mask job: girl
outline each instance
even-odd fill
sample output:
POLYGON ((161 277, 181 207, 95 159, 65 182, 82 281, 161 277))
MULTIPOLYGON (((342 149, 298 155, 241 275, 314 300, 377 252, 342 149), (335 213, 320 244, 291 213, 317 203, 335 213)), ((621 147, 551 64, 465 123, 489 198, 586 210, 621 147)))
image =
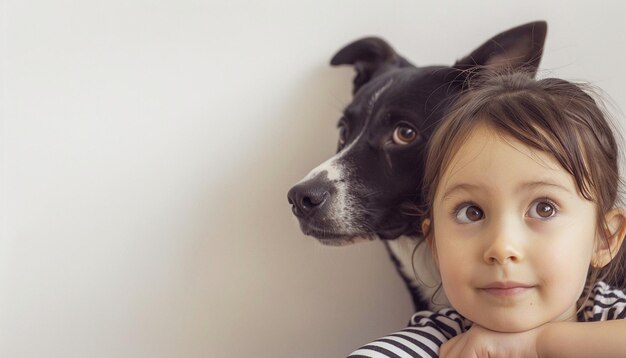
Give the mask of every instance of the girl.
POLYGON ((616 207, 619 183, 617 145, 610 126, 595 101, 577 85, 560 79, 535 80, 522 73, 492 75, 463 96, 443 121, 429 142, 424 191, 428 206, 422 228, 441 274, 443 288, 454 309, 415 313, 408 328, 365 346, 353 353, 350 357, 522 357, 624 357, 626 353, 626 294, 602 282, 622 273, 622 242, 626 233, 626 211, 616 207))

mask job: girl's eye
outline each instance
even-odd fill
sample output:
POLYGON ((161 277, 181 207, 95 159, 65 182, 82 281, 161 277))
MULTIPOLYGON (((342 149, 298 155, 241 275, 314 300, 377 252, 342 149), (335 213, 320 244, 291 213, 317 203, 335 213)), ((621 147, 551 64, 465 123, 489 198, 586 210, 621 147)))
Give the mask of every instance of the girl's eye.
POLYGON ((396 127, 393 133, 393 137, 392 138, 394 143, 400 145, 406 145, 416 140, 418 136, 416 131, 412 128, 408 126, 404 125, 399 125, 401 126, 396 127))
POLYGON ((455 217, 458 222, 463 223, 470 223, 478 221, 484 218, 484 214, 482 210, 478 207, 470 204, 466 204, 456 211, 456 215, 455 217))
POLYGON ((540 219, 544 220, 556 215, 557 212, 556 205, 550 201, 543 199, 545 200, 539 200, 531 204, 528 215, 533 218, 540 219))

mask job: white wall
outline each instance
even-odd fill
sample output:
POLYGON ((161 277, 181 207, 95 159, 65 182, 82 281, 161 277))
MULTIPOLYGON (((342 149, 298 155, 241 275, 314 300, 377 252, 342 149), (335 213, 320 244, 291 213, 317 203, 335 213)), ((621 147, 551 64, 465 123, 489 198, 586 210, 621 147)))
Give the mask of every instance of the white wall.
POLYGON ((410 300, 379 242, 344 248, 328 248, 301 234, 286 202, 287 189, 335 150, 335 121, 350 97, 351 69, 331 69, 327 64, 332 54, 347 42, 370 33, 383 36, 415 64, 449 64, 500 31, 531 20, 547 19, 550 28, 542 67, 550 74, 572 79, 587 79, 599 85, 626 111, 624 58, 626 51, 623 1, 550 1, 297 1, 24 1, 1 2, 0 187, 0 357, 342 357, 364 342, 404 326, 411 314, 410 300))

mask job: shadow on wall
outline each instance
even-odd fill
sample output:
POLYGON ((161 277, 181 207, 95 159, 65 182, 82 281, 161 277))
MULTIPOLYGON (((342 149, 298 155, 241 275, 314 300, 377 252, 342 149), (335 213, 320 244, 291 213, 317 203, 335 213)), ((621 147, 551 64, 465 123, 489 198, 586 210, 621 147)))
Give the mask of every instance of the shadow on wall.
POLYGON ((344 106, 349 100, 353 72, 349 69, 341 70, 321 66, 312 71, 284 100, 285 106, 278 111, 253 146, 254 152, 247 153, 245 161, 237 164, 234 170, 225 174, 218 186, 209 188, 201 197, 198 204, 208 219, 196 218, 203 233, 187 250, 187 275, 193 300, 189 309, 191 330, 198 333, 196 344, 215 356, 272 356, 276 357, 339 356, 347 354, 349 350, 386 331, 402 325, 410 311, 408 296, 396 276, 380 243, 364 244, 344 249, 324 247, 312 238, 304 237, 291 213, 286 196, 288 189, 310 170, 333 154, 336 147, 336 123, 344 106), (375 310, 389 301, 389 294, 405 298, 405 307, 399 302, 399 314, 388 313, 388 324, 366 320, 372 326, 362 325, 355 333, 353 317, 363 317, 363 310, 375 310), (348 335, 329 344, 329 338, 345 331, 348 335), (239 344, 240 336, 246 336, 246 344, 239 344), (358 305, 354 304, 356 295, 360 296, 358 305))
POLYGON ((232 236, 236 231, 247 235, 238 248, 244 252, 251 249, 250 245, 258 244, 264 247, 290 243, 294 241, 293 233, 297 233, 297 238, 302 236, 287 201, 287 191, 311 169, 334 153, 336 145, 336 124, 344 105, 348 101, 350 80, 334 69, 324 66, 314 70, 307 79, 300 83, 298 90, 292 92, 284 100, 285 107, 278 111, 263 136, 257 136, 258 142, 253 145, 254 151, 247 154, 246 161, 240 163, 232 172, 226 173, 218 188, 211 188, 211 195, 205 198, 212 203, 207 206, 214 206, 215 202, 219 202, 219 211, 212 220, 217 225, 215 233, 219 235, 232 236), (329 93, 345 93, 346 99, 332 98, 328 100, 329 93), (285 236, 286 229, 291 232, 290 237, 285 236), (277 243, 277 239, 289 240, 277 243))

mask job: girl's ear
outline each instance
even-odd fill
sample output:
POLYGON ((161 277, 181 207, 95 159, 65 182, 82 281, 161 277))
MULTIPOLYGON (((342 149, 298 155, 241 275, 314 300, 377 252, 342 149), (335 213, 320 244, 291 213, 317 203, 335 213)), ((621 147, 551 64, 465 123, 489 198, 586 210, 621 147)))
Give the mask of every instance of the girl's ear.
POLYGON ((424 237, 429 243, 430 245, 431 238, 432 236, 430 231, 431 229, 431 220, 427 218, 423 220, 421 224, 422 234, 423 232, 424 237))
POLYGON ((601 239, 597 241, 595 252, 592 258, 592 267, 599 268, 606 266, 615 256, 619 250, 626 234, 626 211, 621 208, 616 208, 609 211, 605 216, 606 230, 608 230, 605 234, 607 241, 601 239))
POLYGON ((431 228, 432 221, 427 218, 422 221, 421 227, 422 231, 422 232, 426 241, 426 242, 432 253, 433 259, 434 259, 436 264, 438 264, 436 248, 432 231, 432 226, 431 228))

